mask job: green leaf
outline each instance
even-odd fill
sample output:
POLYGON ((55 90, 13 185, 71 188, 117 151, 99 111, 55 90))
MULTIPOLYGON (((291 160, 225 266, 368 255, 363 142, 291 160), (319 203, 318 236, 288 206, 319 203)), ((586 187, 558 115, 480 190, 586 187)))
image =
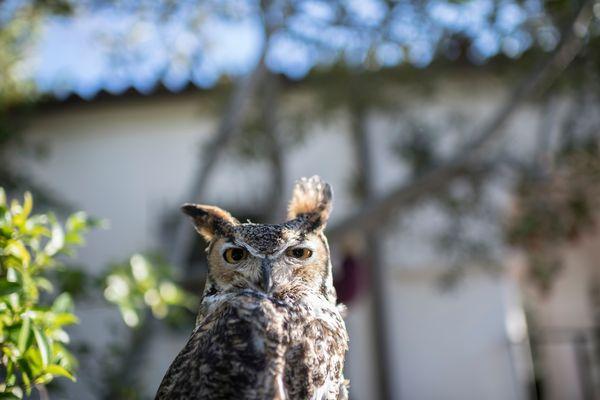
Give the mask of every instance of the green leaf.
POLYGON ((29 317, 25 316, 23 319, 23 321, 19 335, 18 342, 18 349, 22 354, 26 351, 31 334, 31 321, 29 317))
POLYGON ((67 231, 79 231, 86 228, 87 224, 87 216, 85 212, 78 212, 69 216, 65 224, 67 231))
POLYGON ((20 400, 23 398, 17 396, 12 393, 4 392, 0 392, 0 400, 20 400))
POLYGON ((68 313, 58 313, 54 315, 53 319, 53 323, 60 326, 65 325, 77 324, 80 320, 74 314, 68 313))
POLYGON ((9 282, 5 280, 0 280, 0 296, 4 296, 13 293, 17 292, 21 289, 21 285, 15 282, 9 282))
POLYGON ((11 214, 16 215, 20 214, 22 207, 19 202, 15 199, 13 199, 10 201, 10 205, 9 210, 11 214))
POLYGON ((1 392, 0 393, 0 399, 19 399, 19 400, 23 398, 23 393, 20 387, 17 386, 7 385, 9 387, 5 387, 5 389, 1 392))
POLYGON ((15 240, 11 240, 6 247, 6 253, 14 256, 20 260, 24 268, 28 268, 30 263, 31 256, 30 255, 24 244, 20 241, 15 240))
POLYGON ((31 394, 31 382, 33 375, 33 373, 31 369, 29 364, 29 360, 27 360, 23 358, 21 358, 18 362, 19 367, 21 371, 22 379, 25 386, 25 389, 28 396, 31 394))
POLYGON ((24 195, 23 209, 21 215, 25 220, 30 214, 32 210, 33 206, 33 199, 31 193, 27 191, 24 195))
MULTIPOLYGON (((52 331, 51 338, 56 342, 54 343, 59 342, 67 344, 71 341, 70 340, 69 336, 66 331, 60 328, 58 328, 52 331)), ((58 352, 57 355, 59 355, 58 352)))
POLYGON ((52 306, 52 310, 59 313, 71 313, 74 308, 74 304, 71 295, 68 293, 61 293, 55 300, 52 306))
POLYGON ((14 362, 11 360, 9 360, 6 367, 6 380, 5 384, 8 386, 14 386, 16 382, 16 374, 14 373, 15 369, 14 362))
POLYGON ((12 345, 12 343, 8 343, 3 346, 0 347, 3 354, 10 360, 17 358, 20 354, 17 348, 12 345))
POLYGON ((54 220, 52 225, 51 234, 51 238, 45 247, 44 251, 47 255, 52 256, 59 252, 64 246, 65 240, 64 232, 61 226, 54 220))
POLYGON ((54 289, 52 284, 48 279, 41 277, 36 277, 34 280, 36 286, 45 291, 49 293, 52 293, 54 289))
POLYGON ((25 387, 25 389, 27 396, 30 396, 31 394, 31 380, 29 376, 29 375, 24 372, 22 372, 21 375, 23 383, 25 387))
POLYGON ((46 373, 36 378, 34 382, 36 385, 41 384, 46 384, 52 381, 53 377, 51 374, 46 373))
POLYGON ((55 376, 62 376, 67 378, 73 381, 76 381, 76 379, 71 373, 61 366, 59 365, 50 365, 43 371, 46 373, 51 374, 55 376))
POLYGON ((32 328, 34 333, 35 338, 37 343, 41 358, 42 364, 44 368, 48 366, 52 357, 52 351, 51 346, 49 340, 43 331, 34 325, 32 328))

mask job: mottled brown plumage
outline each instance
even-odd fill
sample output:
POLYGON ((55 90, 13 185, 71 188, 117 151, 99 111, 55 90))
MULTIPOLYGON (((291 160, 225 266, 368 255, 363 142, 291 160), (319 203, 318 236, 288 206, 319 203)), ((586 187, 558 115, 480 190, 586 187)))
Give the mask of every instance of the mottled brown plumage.
POLYGON ((288 222, 276 225, 240 223, 228 213, 216 207, 188 204, 183 207, 184 212, 193 218, 197 230, 209 241, 208 252, 209 272, 196 326, 187 344, 173 362, 162 381, 156 396, 157 400, 178 399, 347 399, 347 389, 343 374, 343 365, 348 339, 332 283, 329 248, 323 231, 331 209, 331 188, 317 176, 297 182, 288 211, 288 222))

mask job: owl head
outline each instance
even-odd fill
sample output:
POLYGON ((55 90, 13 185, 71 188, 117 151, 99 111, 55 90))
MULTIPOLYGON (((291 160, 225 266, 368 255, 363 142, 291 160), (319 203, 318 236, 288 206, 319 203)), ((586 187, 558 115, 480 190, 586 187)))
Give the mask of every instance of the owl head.
POLYGON ((309 178, 302 178, 296 183, 288 208, 287 221, 280 224, 241 223, 228 212, 215 206, 192 204, 185 204, 182 208, 183 212, 192 218, 196 229, 208 242, 207 253, 209 268, 205 296, 251 290, 261 292, 269 296, 279 296, 291 290, 300 289, 322 295, 331 301, 335 300, 331 274, 330 254, 326 238, 323 232, 329 217, 332 206, 332 188, 317 176, 309 178))

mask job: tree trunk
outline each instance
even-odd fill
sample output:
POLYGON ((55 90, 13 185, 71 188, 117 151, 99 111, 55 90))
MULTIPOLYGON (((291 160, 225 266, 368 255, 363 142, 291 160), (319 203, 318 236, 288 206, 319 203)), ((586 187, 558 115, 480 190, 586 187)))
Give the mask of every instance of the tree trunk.
POLYGON ((281 141, 281 137, 279 126, 280 82, 278 76, 272 73, 268 73, 264 83, 264 93, 262 99, 262 116, 264 124, 264 133, 267 140, 268 161, 270 165, 271 179, 271 192, 269 197, 266 202, 266 206, 267 222, 275 223, 281 218, 284 210, 285 167, 283 154, 284 150, 281 141))
MULTIPOLYGON (((370 277, 370 290, 371 304, 370 315, 372 320, 373 340, 373 353, 375 357, 375 371, 377 394, 376 398, 386 400, 392 398, 393 389, 391 385, 391 371, 397 372, 398 366, 394 364, 389 347, 389 331, 385 283, 386 279, 386 268, 385 259, 381 257, 382 251, 382 240, 380 231, 375 229, 366 234, 366 256, 369 267, 370 277)), ((351 111, 351 125, 354 147, 356 151, 358 191, 361 200, 367 204, 377 196, 375 187, 376 177, 374 161, 372 157, 371 141, 368 129, 368 114, 364 105, 356 104, 351 111)))

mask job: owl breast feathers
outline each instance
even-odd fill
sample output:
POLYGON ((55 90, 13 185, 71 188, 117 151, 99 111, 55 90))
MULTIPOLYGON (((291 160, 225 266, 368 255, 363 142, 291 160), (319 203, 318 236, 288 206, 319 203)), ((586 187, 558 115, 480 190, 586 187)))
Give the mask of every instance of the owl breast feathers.
POLYGON ((332 283, 329 249, 323 232, 331 209, 332 192, 330 186, 317 177, 300 180, 295 186, 286 222, 275 225, 240 223, 226 211, 212 206, 186 204, 182 210, 193 218, 196 229, 208 242, 208 276, 196 326, 186 345, 170 366, 159 388, 155 399, 347 399, 347 383, 342 374, 348 339, 332 283))

